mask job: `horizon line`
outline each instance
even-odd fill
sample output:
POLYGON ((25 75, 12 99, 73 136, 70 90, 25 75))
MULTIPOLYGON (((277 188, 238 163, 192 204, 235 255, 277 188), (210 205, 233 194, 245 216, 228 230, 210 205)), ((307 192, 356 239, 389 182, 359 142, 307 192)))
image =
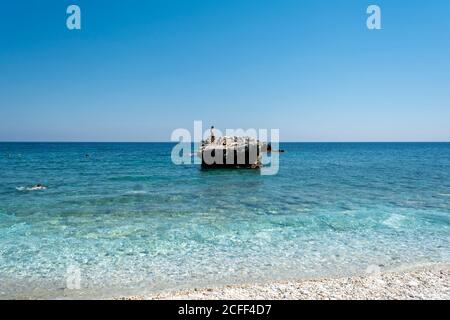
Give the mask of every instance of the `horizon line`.
MULTIPOLYGON (((18 141, 10 140, 6 140, 4 141, 0 141, 0 143, 144 143, 142 144, 149 143, 181 143, 178 141, 83 141, 45 140, 40 140, 30 141, 22 140, 18 141)), ((350 141, 281 141, 278 143, 450 143, 450 140, 446 141, 354 141, 348 140, 350 141)), ((195 143, 194 141, 190 143, 195 143)))

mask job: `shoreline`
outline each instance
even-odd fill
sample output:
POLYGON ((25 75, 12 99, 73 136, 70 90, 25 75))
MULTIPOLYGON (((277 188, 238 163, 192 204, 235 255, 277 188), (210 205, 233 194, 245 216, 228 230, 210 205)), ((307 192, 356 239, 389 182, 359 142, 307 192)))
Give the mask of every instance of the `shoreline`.
POLYGON ((418 267, 377 272, 376 270, 370 274, 357 276, 343 277, 335 277, 289 281, 271 282, 263 284, 253 284, 233 285, 221 287, 183 290, 144 295, 121 297, 117 299, 130 300, 240 300, 317 300, 385 300, 410 299, 414 300, 429 299, 437 300, 450 299, 450 264, 440 263, 418 267))

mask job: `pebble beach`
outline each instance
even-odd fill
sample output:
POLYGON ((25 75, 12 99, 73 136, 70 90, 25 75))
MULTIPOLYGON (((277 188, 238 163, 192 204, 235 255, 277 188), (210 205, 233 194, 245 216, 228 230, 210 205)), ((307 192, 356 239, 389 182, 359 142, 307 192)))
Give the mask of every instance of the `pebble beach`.
POLYGON ((360 276, 315 279, 259 284, 253 284, 215 288, 195 289, 176 292, 168 292, 145 296, 125 297, 121 299, 141 300, 145 299, 166 300, 170 299, 181 300, 187 299, 200 300, 210 299, 215 300, 240 299, 285 300, 350 300, 421 300, 426 299, 441 300, 450 299, 450 264, 436 264, 405 270, 396 270, 360 276))

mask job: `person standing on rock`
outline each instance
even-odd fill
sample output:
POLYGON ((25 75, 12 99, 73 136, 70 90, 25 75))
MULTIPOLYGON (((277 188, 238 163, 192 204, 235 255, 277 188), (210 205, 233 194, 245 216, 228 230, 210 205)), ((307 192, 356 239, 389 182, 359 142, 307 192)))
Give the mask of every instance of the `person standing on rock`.
POLYGON ((210 133, 211 139, 211 143, 214 143, 215 139, 214 130, 214 126, 211 126, 210 133))

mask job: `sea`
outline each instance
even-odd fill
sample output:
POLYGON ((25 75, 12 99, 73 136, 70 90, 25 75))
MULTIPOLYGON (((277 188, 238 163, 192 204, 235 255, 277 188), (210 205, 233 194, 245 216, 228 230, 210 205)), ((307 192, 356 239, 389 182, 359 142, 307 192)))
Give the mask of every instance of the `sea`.
POLYGON ((275 175, 262 175, 259 169, 203 169, 196 163, 174 164, 171 158, 174 143, 0 143, 0 298, 50 299, 101 298, 151 294, 165 291, 300 279, 362 275, 429 264, 450 262, 450 143, 280 143, 284 153, 279 154, 279 172, 275 175), (31 188, 38 184, 45 186, 42 190, 31 188))

